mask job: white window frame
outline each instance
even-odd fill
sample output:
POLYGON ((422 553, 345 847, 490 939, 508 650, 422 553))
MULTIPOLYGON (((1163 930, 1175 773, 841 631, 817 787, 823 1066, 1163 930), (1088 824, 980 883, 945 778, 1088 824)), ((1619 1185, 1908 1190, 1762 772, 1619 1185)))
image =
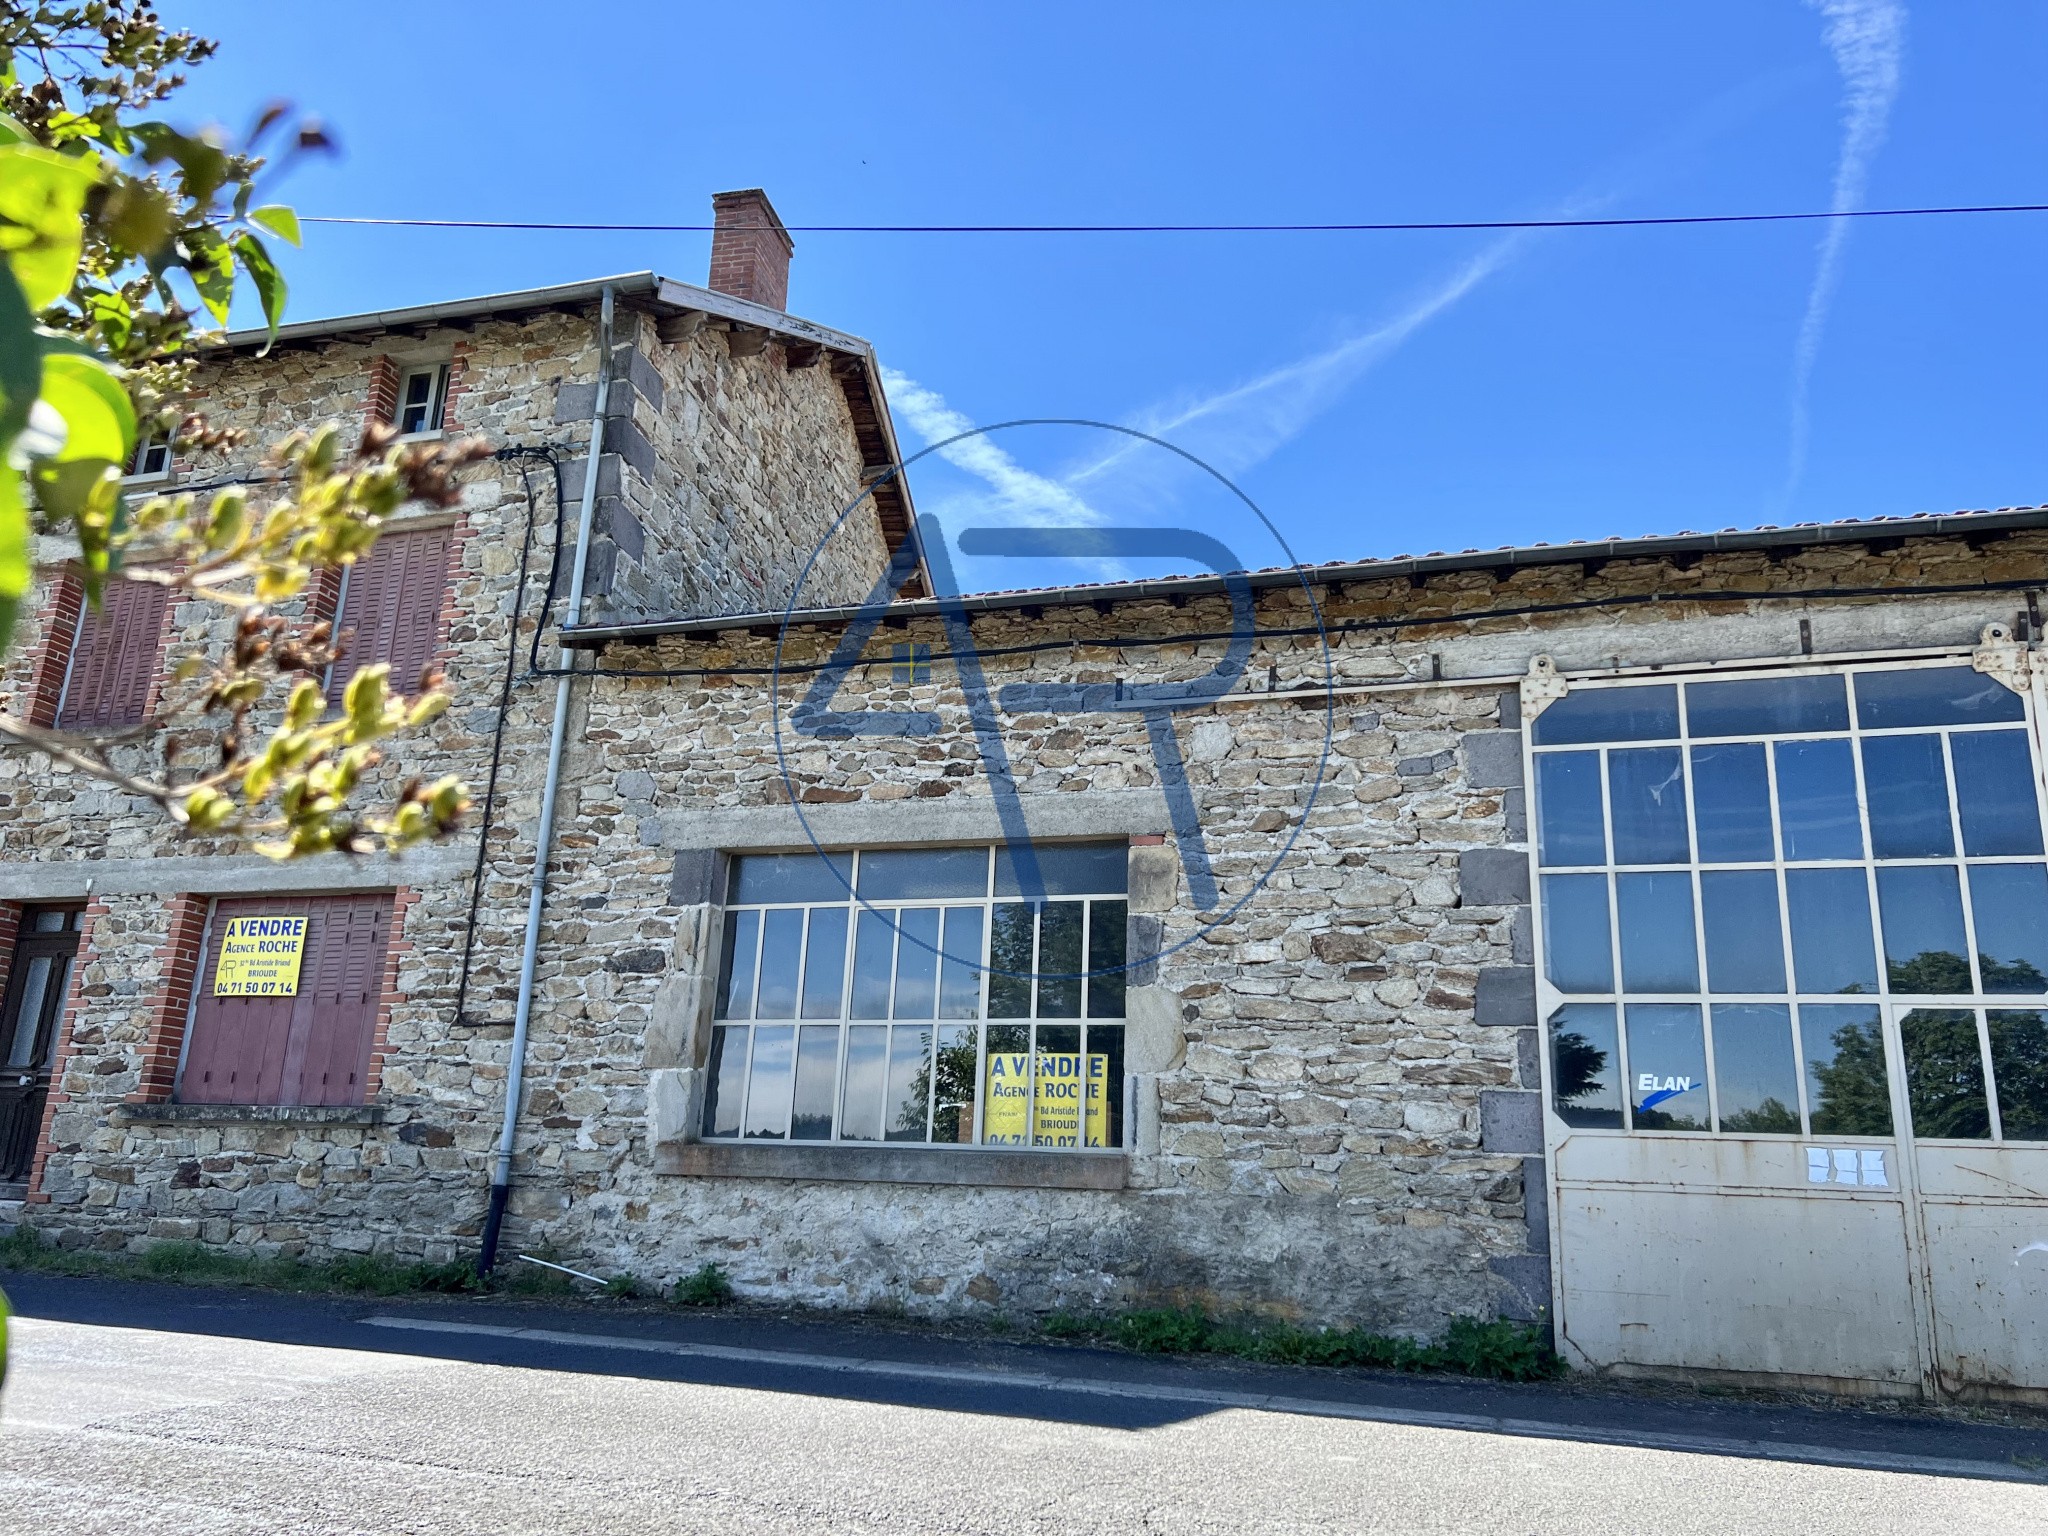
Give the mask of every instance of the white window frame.
POLYGON ((1522 735, 1543 1113, 1553 1127, 1551 1143, 1563 1136, 1741 1139, 1910 1146, 1926 1140, 1975 1148, 2005 1144, 1987 1028, 1989 1010, 2048 1011, 2048 995, 1984 992, 1978 968, 1968 868, 1987 863, 2039 864, 2043 855, 1971 856, 1964 849, 1947 734, 2021 729, 2029 742, 2037 812, 2048 835, 2048 767, 2044 767, 2044 702, 2041 678, 2021 693, 2022 720, 1981 725, 1862 728, 1850 674, 1970 667, 1971 650, 1888 659, 1859 658, 1796 666, 1718 667, 1572 680, 1571 692, 1677 685, 1681 732, 1678 737, 1537 745, 1535 718, 1525 722, 1522 735), (1850 707, 1846 732, 1794 731, 1697 739, 1698 746, 1762 742, 1772 795, 1774 859, 1703 865, 1697 857, 1686 683, 1843 675, 1850 707), (1957 869, 1974 990, 1964 994, 1896 994, 1890 988, 1876 875, 1880 866, 1949 865, 1957 869), (1877 1008, 1890 1084, 1893 1130, 1887 1138, 1813 1133, 1800 1014, 1802 1005, 1866 1003, 1877 1008), (1786 869, 1856 868, 1864 871, 1878 990, 1864 995, 1807 994, 1797 991, 1785 878, 1786 869), (1710 1010, 1714 1004, 1788 1004, 1801 1132, 1719 1131, 1718 1081, 1710 1010), (1879 859, 1874 855, 1860 741, 1866 736, 1927 734, 1942 733, 1954 854, 1947 858, 1879 859), (1904 1014, 1917 1009, 1970 1010, 1976 1022, 1991 1135, 1960 1141, 1920 1136, 1913 1129, 1900 1026, 1904 1014), (1700 1008, 1708 1085, 1708 1129, 1691 1131, 1638 1130, 1634 1126, 1626 1011, 1628 1002, 1694 1004, 1700 1008), (1865 852, 1861 860, 1787 860, 1776 816, 1776 741, 1842 739, 1852 744, 1860 832, 1865 852), (1771 870, 1776 877, 1787 989, 1779 995, 1709 992, 1700 875, 1724 868, 1771 870), (1687 873, 1691 878, 1699 991, 1685 994, 1634 993, 1622 985, 1617 872, 1687 873), (1630 866, 1615 864, 1613 815, 1605 757, 1610 751, 1659 746, 1679 748, 1685 765, 1690 861, 1682 864, 1630 866), (1567 1125, 1555 1113, 1551 1020, 1560 1007, 1573 1002, 1610 1005, 1615 1009, 1616 1072, 1623 1122, 1620 1127, 1567 1125), (1550 982, 1542 880, 1545 873, 1604 874, 1609 880, 1609 940, 1614 992, 1603 994, 1562 992, 1550 982), (1537 760, 1547 754, 1598 752, 1607 858, 1599 865, 1543 866, 1537 760))
POLYGON ((447 391, 452 369, 452 360, 443 359, 431 362, 397 364, 398 378, 394 409, 393 425, 399 428, 400 441, 413 441, 440 437, 444 430, 447 391), (420 378, 427 379, 426 415, 422 427, 409 432, 403 426, 408 408, 408 398, 413 381, 420 378))
POLYGON ((121 483, 125 486, 143 486, 165 483, 171 479, 173 468, 172 446, 168 438, 153 434, 142 437, 139 441, 121 483), (147 467, 150 454, 157 449, 162 451, 161 467, 153 470, 147 467))
MULTIPOLYGON (((714 1145, 862 1148, 884 1154, 910 1147, 947 1152, 1028 1152, 1061 1156, 1126 1154, 1135 1134, 1127 1064, 1107 1088, 1122 1119, 1121 1140, 1103 1147, 1086 1146, 1085 1076, 1089 1025, 1121 1029, 1128 1050, 1128 1013, 1112 1018, 1089 1019, 1087 965, 1093 937, 1094 909, 1097 902, 1123 902, 1128 923, 1128 886, 1123 890, 1045 896, 1044 902, 1074 902, 1083 908, 1080 947, 1083 969, 1079 1015, 1042 1017, 1035 1012, 1028 1018, 992 1018, 988 1010, 995 908, 1025 901, 1023 897, 995 893, 996 846, 988 844, 923 846, 917 851, 946 852, 965 845, 988 852, 988 872, 981 896, 862 898, 849 894, 844 905, 849 914, 841 969, 839 1010, 831 1018, 803 1016, 803 985, 809 953, 810 922, 804 919, 795 972, 796 1010, 789 1018, 727 1018, 717 1013, 717 995, 725 983, 725 936, 738 912, 756 912, 752 984, 757 999, 761 980, 759 959, 769 913, 786 910, 803 912, 840 905, 830 901, 726 902, 709 976, 713 999, 710 1028, 746 1027, 745 1058, 738 1066, 741 1089, 736 1136, 712 1136, 703 1129, 701 1113, 693 1130, 698 1139, 714 1145), (971 1018, 930 1017, 909 1019, 893 1018, 896 959, 905 940, 900 926, 893 925, 890 979, 892 1017, 854 1016, 851 1006, 860 915, 867 911, 977 907, 982 911, 976 1014, 971 1018), (1036 1061, 1040 1026, 1078 1029, 1084 1076, 1080 1145, 1068 1148, 1038 1145, 1037 1091, 1032 1091, 1023 1146, 984 1143, 989 1029, 1015 1026, 1028 1031, 1026 1054, 1036 1061), (898 1026, 926 1026, 931 1032, 924 1140, 903 1141, 876 1139, 842 1137, 847 1059, 853 1025, 887 1025, 892 1033, 898 1026), (748 1137, 746 1130, 754 1086, 752 1072, 756 1031, 762 1026, 792 1026, 791 1060, 782 1119, 793 1130, 793 1107, 803 1027, 836 1027, 839 1033, 833 1081, 832 1134, 830 1138, 748 1137), (941 1035, 949 1025, 975 1031, 975 1094, 971 1139, 954 1143, 932 1139, 938 1108, 937 1059, 941 1035)), ((847 860, 848 879, 857 891, 862 853, 905 851, 880 849, 833 850, 828 857, 847 860)), ((1031 984, 1035 987, 1042 923, 1032 924, 1031 984)), ((943 928, 932 985, 944 988, 943 928)), ((1126 998, 1130 988, 1126 954, 1126 998)), ((734 853, 733 860, 756 855, 734 853)))

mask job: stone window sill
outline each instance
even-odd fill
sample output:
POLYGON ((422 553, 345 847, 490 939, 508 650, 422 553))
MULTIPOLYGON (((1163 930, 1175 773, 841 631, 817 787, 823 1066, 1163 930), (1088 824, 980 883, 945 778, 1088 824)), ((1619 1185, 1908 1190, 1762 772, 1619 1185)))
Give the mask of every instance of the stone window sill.
POLYGON ((317 1126, 370 1126, 381 1122, 385 1115, 381 1105, 298 1106, 230 1105, 215 1104, 161 1102, 118 1106, 112 1117, 115 1124, 279 1124, 317 1126))
POLYGON ((768 1178, 810 1182, 865 1182, 992 1187, 1116 1190, 1126 1187, 1129 1161, 1125 1153, 1041 1152, 1028 1150, 829 1145, 807 1146, 693 1142, 663 1144, 656 1148, 655 1172, 665 1175, 722 1178, 768 1178))

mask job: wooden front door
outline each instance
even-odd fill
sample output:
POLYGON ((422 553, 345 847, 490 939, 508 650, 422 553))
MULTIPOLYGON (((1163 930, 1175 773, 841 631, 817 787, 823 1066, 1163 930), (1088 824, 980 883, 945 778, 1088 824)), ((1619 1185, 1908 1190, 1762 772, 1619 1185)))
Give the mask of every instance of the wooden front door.
POLYGON ((83 914, 81 908, 27 908, 22 915, 0 1018, 0 1109, 0 1185, 25 1182, 31 1169, 51 1079, 83 914))

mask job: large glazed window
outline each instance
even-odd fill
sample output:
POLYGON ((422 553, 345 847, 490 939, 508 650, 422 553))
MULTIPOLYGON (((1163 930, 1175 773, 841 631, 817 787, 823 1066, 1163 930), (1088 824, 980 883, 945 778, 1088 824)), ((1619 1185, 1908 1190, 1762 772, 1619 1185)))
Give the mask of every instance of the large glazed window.
POLYGON ((1755 677, 1577 686, 1532 721, 1537 859, 1555 1113, 1575 1127, 1728 1134, 1892 1135, 1892 1070, 1902 1070, 1912 1135, 1946 1139, 2048 1140, 2048 874, 2039 770, 2022 696, 1965 665, 1930 664, 1755 677))
POLYGON ((707 1139, 1108 1149, 1123 1145, 1123 1058, 1127 905, 1124 843, 1041 846, 1036 852, 1044 900, 1025 900, 1009 850, 980 847, 739 857, 732 865, 702 1132, 707 1139))

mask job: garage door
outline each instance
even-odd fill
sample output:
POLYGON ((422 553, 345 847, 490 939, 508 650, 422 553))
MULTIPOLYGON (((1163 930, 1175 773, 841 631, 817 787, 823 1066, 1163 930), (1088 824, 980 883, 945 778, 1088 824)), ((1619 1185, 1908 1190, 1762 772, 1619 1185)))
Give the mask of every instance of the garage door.
POLYGON ((1572 1352, 1594 1365, 1758 1373, 1963 1395, 2048 1394, 2048 1357, 2036 1321, 2048 1311, 2048 874, 2039 755, 2025 695, 1965 664, 1936 662, 1576 687, 1531 721, 1550 1165, 1557 1220, 1559 1333, 1572 1352))

